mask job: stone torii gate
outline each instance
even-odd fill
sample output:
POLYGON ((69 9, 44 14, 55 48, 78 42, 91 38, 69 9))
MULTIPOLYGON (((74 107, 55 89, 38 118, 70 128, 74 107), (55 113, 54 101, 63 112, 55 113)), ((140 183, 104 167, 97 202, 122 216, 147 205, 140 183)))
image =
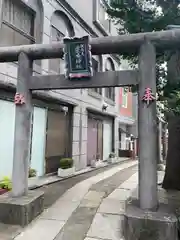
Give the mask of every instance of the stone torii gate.
MULTIPOLYGON (((156 210, 158 206, 157 187, 157 137, 156 102, 154 96, 156 96, 156 51, 165 51, 177 47, 180 41, 180 30, 168 30, 159 32, 131 34, 112 37, 106 37, 94 38, 90 40, 91 49, 92 55, 134 53, 139 55, 139 70, 134 70, 107 72, 101 72, 95 73, 93 77, 87 81, 80 80, 74 81, 67 80, 64 75, 50 75, 32 76, 32 64, 34 60, 43 59, 61 58, 63 54, 64 43, 26 45, 24 46, 0 47, 0 62, 7 62, 18 61, 17 94, 22 94, 24 97, 24 104, 20 105, 16 105, 14 149, 14 155, 12 181, 12 195, 8 196, 6 200, 0 200, 0 221, 4 221, 3 218, 6 218, 9 223, 15 222, 23 225, 27 224, 31 219, 38 214, 32 212, 30 220, 18 221, 15 215, 13 221, 5 215, 11 210, 18 198, 22 207, 24 196, 29 197, 29 203, 41 198, 42 194, 36 196, 28 192, 28 174, 31 131, 32 101, 32 91, 37 90, 68 89, 86 88, 117 87, 138 85, 139 111, 139 125, 138 129, 139 133, 139 207, 143 210, 156 210), (152 99, 143 98, 146 90, 149 90, 149 94, 152 94, 152 99), (4 202, 8 203, 11 207, 3 207, 4 202)), ((38 212, 42 212, 42 205, 41 208, 38 212)))

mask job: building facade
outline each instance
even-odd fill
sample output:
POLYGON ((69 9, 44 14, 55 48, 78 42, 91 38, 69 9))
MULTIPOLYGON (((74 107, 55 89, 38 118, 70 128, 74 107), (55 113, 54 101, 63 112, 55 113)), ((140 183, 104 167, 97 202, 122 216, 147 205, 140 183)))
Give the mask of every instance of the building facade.
MULTIPOLYGON (((131 87, 126 87, 124 88, 119 88, 119 106, 118 111, 119 109, 118 122, 118 129, 119 143, 119 147, 118 151, 119 153, 119 157, 132 157, 132 150, 133 152, 135 148, 135 144, 134 137, 135 139, 134 131, 134 127, 136 124, 136 120, 135 122, 136 116, 134 110, 134 95, 131 90, 131 87)), ((122 60, 124 61, 121 61, 120 69, 123 70, 131 69, 131 68, 127 60, 122 60)))
MULTIPOLYGON (((32 168, 36 169, 38 177, 39 176, 56 172, 59 166, 59 161, 61 157, 72 157, 77 171, 84 168, 91 164, 91 160, 96 159, 106 160, 111 152, 118 154, 119 146, 119 121, 121 120, 120 113, 125 114, 119 110, 119 104, 120 92, 119 88, 113 88, 99 89, 95 89, 57 90, 49 91, 35 91, 33 94, 34 109, 32 123, 31 160, 30 164, 32 168), (104 103, 108 104, 106 110, 103 110, 104 103)), ((116 34, 116 28, 108 18, 106 12, 106 2, 102 0, 80 0, 76 1, 66 0, 0 0, 0 19, 1 23, 0 34, 0 46, 9 46, 39 43, 47 44, 62 40, 64 36, 70 36, 68 37, 89 35, 91 37, 107 36, 116 34)), ((17 63, 0 63, 0 114, 1 118, 0 123, 0 179, 4 176, 11 176, 12 172, 13 160, 14 127, 15 119, 15 106, 13 101, 15 92, 17 73, 17 63)), ((37 75, 42 74, 64 74, 64 59, 52 59, 50 60, 35 61, 33 65, 33 74, 37 75)), ((120 64, 116 55, 107 55, 105 56, 93 56, 93 67, 94 71, 110 71, 120 69, 120 64)))
POLYGON ((119 156, 122 157, 130 157, 131 155, 130 151, 132 151, 134 147, 133 145, 134 143, 133 138, 134 140, 134 136, 132 132, 132 128, 134 124, 133 107, 132 103, 133 95, 131 91, 131 88, 127 87, 128 88, 120 88, 119 90, 120 94, 119 103, 119 118, 118 116, 119 122, 119 156))

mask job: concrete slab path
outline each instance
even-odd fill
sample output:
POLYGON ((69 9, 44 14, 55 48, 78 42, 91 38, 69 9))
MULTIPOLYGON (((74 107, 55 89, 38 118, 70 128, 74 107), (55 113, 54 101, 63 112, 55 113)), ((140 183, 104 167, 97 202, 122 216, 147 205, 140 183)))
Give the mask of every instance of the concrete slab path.
MULTIPOLYGON (((46 209, 52 206, 67 190, 72 188, 73 187, 77 184, 85 180, 111 169, 115 167, 120 167, 123 163, 128 162, 133 162, 129 159, 125 159, 125 158, 119 162, 114 164, 110 164, 106 166, 93 169, 93 171, 89 171, 82 174, 82 173, 72 177, 63 179, 63 180, 54 181, 57 177, 55 176, 51 177, 43 177, 43 181, 38 182, 41 179, 37 179, 35 185, 42 186, 36 190, 38 191, 40 190, 45 193, 45 200, 44 204, 46 209), (50 178, 51 181, 49 181, 49 178, 50 178)), ((5 225, 1 223, 0 224, 0 240, 11 240, 20 233, 22 232, 22 228, 19 226, 5 225)))
POLYGON ((31 190, 42 187, 43 186, 58 182, 63 181, 66 179, 73 177, 73 178, 80 175, 86 175, 90 173, 101 171, 102 169, 107 170, 107 169, 113 167, 111 166, 117 165, 126 161, 128 161, 131 159, 129 158, 118 158, 116 161, 116 162, 110 164, 107 162, 100 161, 96 163, 96 167, 95 168, 89 167, 80 170, 75 172, 72 176, 65 178, 58 177, 57 175, 48 176, 38 177, 29 178, 28 181, 28 185, 30 190, 31 190))
POLYGON ((17 236, 13 239, 18 240, 65 240, 104 239, 113 240, 120 239, 121 222, 123 214, 124 205, 124 201, 131 193, 134 189, 135 185, 137 185, 137 161, 129 161, 104 172, 100 173, 81 182, 65 192, 51 207, 45 210, 41 216, 34 221, 17 236), (125 184, 125 188, 121 188, 121 184, 125 184))

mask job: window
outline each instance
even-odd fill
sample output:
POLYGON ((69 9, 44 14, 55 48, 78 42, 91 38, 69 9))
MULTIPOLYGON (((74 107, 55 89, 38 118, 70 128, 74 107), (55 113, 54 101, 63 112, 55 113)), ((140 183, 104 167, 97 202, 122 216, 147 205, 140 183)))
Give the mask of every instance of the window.
POLYGON ((103 25, 104 28, 110 32, 111 30, 111 21, 107 13, 107 10, 105 4, 102 0, 97 0, 99 1, 99 2, 98 6, 99 4, 98 18, 99 22, 103 25))
POLYGON ((110 88, 105 88, 105 97, 113 101, 115 101, 115 88, 113 87, 108 87, 110 88))
MULTIPOLYGON (((115 88, 113 87, 108 87, 110 88, 105 88, 105 97, 113 101, 114 103, 115 99, 115 88)), ((114 71, 115 69, 114 63, 113 62, 111 58, 109 58, 106 60, 105 71, 114 71)))
MULTIPOLYGON (((74 35, 74 31, 73 26, 71 22, 64 12, 60 11, 55 11, 52 16, 51 21, 51 42, 63 41, 63 38, 68 36, 69 37, 73 37, 74 35)), ((64 74, 65 70, 65 61, 61 58, 62 59, 58 58, 59 59, 53 59, 49 60, 49 70, 53 72, 55 74, 64 74)))
MULTIPOLYGON (((94 72, 98 72, 100 68, 100 63, 93 58, 92 60, 92 64, 93 70, 94 72)), ((102 95, 102 88, 94 88, 90 90, 100 95, 102 95)))
POLYGON ((105 20, 110 20, 108 14, 107 15, 107 10, 105 5, 103 1, 101 0, 99 0, 99 21, 102 22, 105 20))
MULTIPOLYGON (((65 69, 64 63, 65 65, 64 60, 59 58, 60 59, 51 59, 49 62, 49 64, 50 70, 58 74, 63 74, 64 72, 64 67, 65 69)), ((62 41, 65 36, 64 34, 59 31, 59 30, 52 26, 51 29, 51 42, 53 42, 62 41)))
POLYGON ((31 44, 35 42, 34 31, 34 25, 35 15, 34 11, 29 8, 19 1, 11 0, 5 0, 3 3, 2 17, 1 38, 1 43, 3 46, 20 45, 24 45, 31 44))
POLYGON ((93 91, 100 95, 102 95, 102 88, 96 88, 92 89, 95 90, 93 91))
POLYGON ((106 10, 104 4, 101 0, 99 0, 99 21, 102 22, 105 20, 106 20, 107 16, 106 10))
POLYGON ((122 107, 127 108, 128 104, 128 95, 129 89, 124 87, 123 89, 122 87, 122 107))

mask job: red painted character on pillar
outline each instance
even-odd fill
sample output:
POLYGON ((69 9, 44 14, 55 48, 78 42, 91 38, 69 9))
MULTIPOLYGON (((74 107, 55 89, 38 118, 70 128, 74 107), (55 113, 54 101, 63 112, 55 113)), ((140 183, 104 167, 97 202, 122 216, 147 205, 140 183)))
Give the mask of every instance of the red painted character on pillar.
POLYGON ((19 93, 16 93, 14 100, 15 104, 17 105, 21 105, 25 104, 25 99, 23 95, 19 93))
POLYGON ((150 88, 146 88, 145 91, 144 95, 142 99, 142 101, 146 102, 146 103, 149 107, 149 104, 154 101, 155 101, 156 98, 152 92, 152 89, 150 88))

